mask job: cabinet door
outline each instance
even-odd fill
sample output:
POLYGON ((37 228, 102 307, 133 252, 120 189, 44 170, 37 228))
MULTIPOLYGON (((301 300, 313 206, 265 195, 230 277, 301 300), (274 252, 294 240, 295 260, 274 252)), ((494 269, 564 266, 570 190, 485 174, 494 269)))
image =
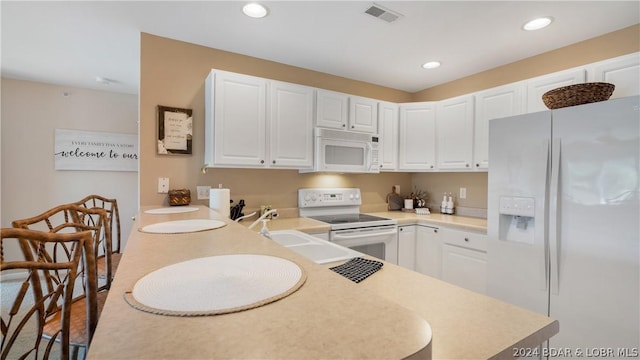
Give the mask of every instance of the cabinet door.
POLYGON ((436 228, 419 225, 416 232, 416 260, 415 269, 416 271, 429 276, 440 279, 441 278, 442 258, 442 245, 438 228, 436 228))
POLYGON ((214 129, 214 165, 245 166, 257 167, 265 165, 265 154, 266 86, 266 79, 220 71, 216 71, 215 76, 213 97, 214 107, 213 115, 214 129))
POLYGON ((397 104, 386 102, 380 102, 378 110, 379 126, 382 147, 381 166, 381 171, 393 171, 398 169, 398 148, 399 126, 399 108, 397 104))
POLYGON ((317 90, 317 104, 316 125, 322 127, 340 129, 346 129, 347 125, 348 111, 348 102, 349 96, 346 94, 324 90, 317 90))
POLYGON ((535 78, 527 81, 527 113, 549 110, 542 100, 542 95, 548 91, 561 87, 585 82, 586 78, 586 73, 584 69, 579 69, 560 72, 535 78))
POLYGON ((486 294, 486 276, 487 266, 486 253, 456 246, 444 243, 443 246, 443 255, 442 280, 482 294, 486 294))
POLYGON ((436 119, 437 166, 439 170, 467 170, 471 169, 473 145, 474 97, 470 95, 450 99, 439 102, 437 106, 436 119))
POLYGON ((376 134, 378 133, 378 117, 377 113, 378 109, 378 102, 375 100, 367 98, 354 96, 349 96, 349 130, 358 131, 376 134))
POLYGON ((640 95, 640 53, 633 54, 624 56, 597 63, 591 68, 593 69, 590 75, 590 81, 597 82, 605 82, 614 84, 615 88, 613 93, 611 99, 631 96, 640 95))
POLYGON ((311 168, 313 164, 313 129, 314 89, 309 87, 276 81, 271 81, 269 88, 270 107, 269 114, 269 167, 300 168, 311 168))
POLYGON ((495 88, 480 92, 475 95, 474 149, 473 154, 473 167, 478 170, 484 170, 488 169, 489 160, 488 156, 489 142, 489 121, 492 119, 518 115, 524 113, 523 105, 524 83, 517 83, 495 88))
POLYGON ((487 241, 487 236, 479 233, 448 229, 441 229, 442 243, 442 280, 468 289, 474 291, 485 294, 487 285, 487 255, 486 251, 487 241))
POLYGON ((436 108, 435 103, 431 102, 422 103, 406 104, 400 105, 400 127, 399 150, 399 170, 435 170, 435 113, 436 108))
POLYGON ((398 265, 411 270, 415 270, 416 264, 416 225, 398 226, 398 265))

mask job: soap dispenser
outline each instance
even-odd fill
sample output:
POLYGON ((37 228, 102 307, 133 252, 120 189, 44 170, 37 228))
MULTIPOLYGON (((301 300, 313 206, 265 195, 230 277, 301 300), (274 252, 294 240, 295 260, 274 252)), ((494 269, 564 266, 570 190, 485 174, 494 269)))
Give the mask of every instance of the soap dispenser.
POLYGON ((452 195, 450 192, 446 206, 446 213, 449 214, 453 214, 454 212, 454 204, 452 195))
POLYGON ((443 214, 447 213, 447 200, 446 191, 443 196, 443 199, 441 204, 440 213, 444 213, 443 214))

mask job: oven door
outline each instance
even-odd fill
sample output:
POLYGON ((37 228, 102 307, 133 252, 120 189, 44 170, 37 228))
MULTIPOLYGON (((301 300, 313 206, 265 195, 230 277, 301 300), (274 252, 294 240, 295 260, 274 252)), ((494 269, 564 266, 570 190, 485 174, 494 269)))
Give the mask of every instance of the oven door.
POLYGON ((397 265, 397 250, 398 246, 397 229, 397 225, 389 225, 387 226, 381 226, 341 230, 335 230, 330 232, 330 241, 340 245, 354 250, 386 261, 397 265))

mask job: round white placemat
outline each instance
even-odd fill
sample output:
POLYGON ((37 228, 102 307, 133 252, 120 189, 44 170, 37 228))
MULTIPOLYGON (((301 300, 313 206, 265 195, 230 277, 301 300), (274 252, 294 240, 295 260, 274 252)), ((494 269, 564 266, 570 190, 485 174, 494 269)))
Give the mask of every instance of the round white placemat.
POLYGON ((167 207, 145 210, 144 213, 151 214, 171 214, 184 213, 193 212, 199 210, 197 207, 190 207, 186 206, 188 207, 167 207))
POLYGON ((163 222, 147 225, 139 229, 141 232, 152 233, 163 233, 168 234, 185 233, 196 232, 214 229, 222 227, 227 224, 223 221, 211 219, 190 219, 186 220, 180 220, 163 222))
POLYGON ((273 256, 245 254, 215 256, 195 259, 167 266, 152 272, 139 279, 130 292, 125 293, 125 298, 130 305, 137 309, 157 314, 180 316, 197 316, 221 314, 250 309, 278 300, 296 291, 306 281, 306 275, 301 267, 289 260, 273 256))

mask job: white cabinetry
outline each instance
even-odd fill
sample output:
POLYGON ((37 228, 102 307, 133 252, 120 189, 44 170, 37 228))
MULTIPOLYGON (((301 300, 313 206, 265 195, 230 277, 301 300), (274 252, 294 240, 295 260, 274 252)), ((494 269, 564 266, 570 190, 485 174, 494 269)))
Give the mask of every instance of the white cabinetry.
POLYGON ((589 76, 589 81, 594 82, 607 82, 615 85, 615 89, 610 99, 640 95, 640 53, 635 53, 629 55, 623 56, 592 64, 588 70, 589 76))
POLYGON ((222 71, 212 71, 206 81, 206 104, 205 108, 207 142, 205 152, 205 162, 210 165, 221 166, 264 167, 266 162, 266 95, 267 81, 261 78, 222 71))
POLYGON ((317 102, 316 125, 322 127, 340 129, 346 129, 348 120, 348 100, 349 96, 346 94, 325 90, 317 90, 317 102))
POLYGON ((269 163, 270 167, 309 168, 313 167, 313 140, 314 88, 276 81, 270 81, 269 86, 270 109, 269 114, 269 163))
POLYGON ((378 134, 378 116, 377 114, 378 110, 377 101, 372 99, 355 96, 349 96, 349 130, 378 134))
POLYGON ((377 102, 376 100, 325 90, 317 90, 317 99, 316 126, 337 129, 346 129, 363 132, 372 133, 377 133, 378 128, 377 113, 377 102))
POLYGON ((470 95, 439 101, 437 105, 436 117, 437 151, 437 166, 439 170, 470 170, 473 157, 474 96, 470 95))
POLYGON ((313 121, 314 89, 298 85, 274 81, 246 75, 217 70, 212 70, 205 83, 205 163, 209 166, 217 167, 278 168, 308 168, 313 166, 313 121), (267 97, 271 100, 267 104, 267 97))
POLYGON ((419 272, 426 275, 437 278, 441 278, 442 261, 442 245, 438 228, 421 225, 416 226, 416 243, 415 250, 416 254, 415 267, 415 271, 419 272))
POLYGON ((379 102, 378 106, 379 132, 381 139, 382 150, 381 163, 381 171, 393 171, 398 169, 398 152, 399 130, 399 107, 397 104, 388 102, 379 102))
POLYGON ((489 127, 489 121, 492 119, 518 115, 524 113, 524 95, 525 85, 522 83, 515 83, 482 91, 475 94, 475 111, 473 165, 474 169, 484 170, 488 169, 489 127))
POLYGON ((400 126, 399 149, 399 169, 415 171, 420 170, 435 170, 435 158, 436 102, 421 102, 419 103, 409 103, 400 105, 400 126))
POLYGON ((411 270, 416 270, 416 225, 407 225, 403 226, 398 226, 398 265, 411 270))
POLYGON ((486 235, 477 233, 441 228, 442 246, 442 280, 480 293, 486 293, 487 269, 486 235))
POLYGON ((548 91, 561 87, 585 82, 586 78, 586 71, 582 68, 555 73, 531 79, 527 81, 527 113, 531 113, 541 111, 546 111, 548 109, 542 100, 542 95, 548 91))

